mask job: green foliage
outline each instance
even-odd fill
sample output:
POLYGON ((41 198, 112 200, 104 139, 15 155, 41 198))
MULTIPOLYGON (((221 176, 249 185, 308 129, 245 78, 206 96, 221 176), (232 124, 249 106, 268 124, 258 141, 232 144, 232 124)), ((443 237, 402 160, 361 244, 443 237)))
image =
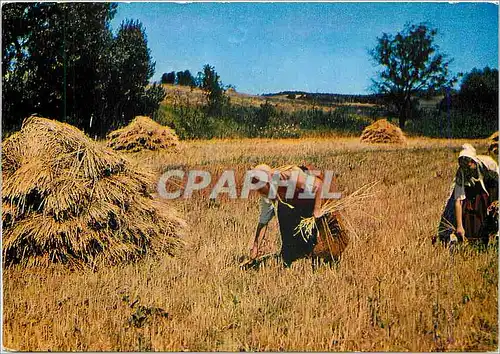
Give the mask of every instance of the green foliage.
POLYGON ((403 30, 395 35, 383 33, 382 37, 377 38, 377 45, 370 53, 374 61, 383 68, 378 75, 378 79, 373 81, 375 91, 384 95, 388 102, 394 106, 399 117, 400 127, 404 128, 406 120, 411 120, 412 98, 421 91, 435 92, 447 85, 451 85, 455 79, 449 79, 448 62, 443 54, 438 53, 438 48, 435 43, 436 29, 430 28, 425 24, 413 25, 407 24, 403 30))
POLYGON ((161 80, 161 83, 164 84, 174 84, 176 79, 176 75, 174 71, 167 73, 163 73, 161 80))
POLYGON ((263 127, 267 125, 273 117, 277 115, 277 112, 275 107, 266 100, 266 102, 265 103, 260 105, 260 109, 257 112, 255 123, 258 127, 263 127))
MULTIPOLYGON (((144 90, 149 80, 153 76, 155 64, 152 60, 150 50, 147 46, 147 42, 145 30, 139 21, 128 20, 123 22, 111 47, 112 61, 111 81, 107 95, 112 104, 105 119, 106 124, 100 129, 103 131, 117 127, 130 121, 136 115, 146 114, 145 107, 149 111, 151 111, 150 105, 153 98, 160 98, 157 88, 151 88, 144 90)), ((158 104, 164 97, 162 95, 160 100, 156 102, 156 108, 158 104)))
POLYGON ((477 113, 463 111, 458 109, 448 111, 430 110, 426 109, 417 111, 413 120, 409 122, 406 131, 411 134, 430 137, 451 138, 485 138, 491 135, 493 132, 498 130, 498 122, 493 120, 485 121, 483 116, 477 113))
POLYGON ((186 71, 181 71, 177 72, 176 77, 176 82, 178 85, 195 87, 196 85, 194 77, 192 75, 189 70, 184 70, 186 71))
POLYGON ((103 135, 115 126, 127 123, 135 115, 151 112, 154 99, 159 98, 158 90, 145 88, 153 74, 155 65, 152 61, 144 29, 138 21, 127 21, 122 24, 116 36, 112 34, 109 24, 115 14, 117 5, 113 3, 10 3, 2 6, 3 40, 2 57, 2 91, 3 129, 8 131, 18 128, 24 118, 33 113, 71 123, 93 135, 103 135))
POLYGON ((213 67, 207 64, 203 68, 203 72, 201 76, 201 88, 204 92, 206 97, 207 104, 206 105, 206 111, 209 116, 217 117, 221 117, 223 114, 223 109, 229 105, 229 97, 225 94, 225 90, 219 76, 213 67))
POLYGON ((143 106, 141 111, 147 116, 153 116, 158 109, 158 103, 162 101, 165 98, 166 94, 165 90, 163 89, 161 85, 155 83, 155 84, 149 86, 145 89, 143 93, 143 97, 141 98, 140 102, 142 102, 143 106))
POLYGON ((160 124, 169 126, 175 130, 180 139, 189 139, 202 138, 209 139, 214 137, 212 120, 200 108, 193 106, 181 106, 175 107, 165 106, 161 106, 154 118, 160 124))
POLYGON ((273 125, 259 128, 256 135, 257 137, 268 138, 300 138, 301 134, 300 128, 293 124, 283 124, 279 125, 273 125))
POLYGON ((3 90, 3 115, 4 129, 12 129, 18 127, 26 116, 33 113, 66 120, 74 124, 88 127, 91 116, 90 107, 94 107, 96 112, 103 109, 102 97, 105 97, 110 72, 109 53, 106 49, 110 46, 112 35, 108 25, 116 10, 116 5, 111 3, 12 3, 2 6, 3 34, 3 73, 2 78, 3 90))
POLYGON ((207 114, 206 109, 194 105, 162 106, 154 117, 159 123, 174 128, 181 139, 214 138, 260 137, 271 138, 298 138, 306 131, 312 134, 319 132, 334 131, 340 135, 359 135, 362 130, 380 116, 380 111, 373 109, 363 111, 350 107, 346 107, 327 112, 318 108, 293 112, 286 112, 278 109, 268 102, 259 107, 245 106, 230 106, 226 107, 224 116, 218 117, 213 117, 207 114))
POLYGON ((438 109, 414 109, 413 121, 408 127, 408 131, 420 135, 435 137, 458 138, 484 138, 490 136, 493 132, 498 130, 498 70, 487 68, 480 70, 474 69, 469 73, 465 74, 458 92, 450 91, 440 103, 438 109))
POLYGON ((460 109, 467 111, 484 115, 488 115, 490 119, 497 121, 498 119, 498 70, 485 67, 482 71, 475 68, 469 73, 465 74, 461 84, 458 96, 458 101, 460 109))

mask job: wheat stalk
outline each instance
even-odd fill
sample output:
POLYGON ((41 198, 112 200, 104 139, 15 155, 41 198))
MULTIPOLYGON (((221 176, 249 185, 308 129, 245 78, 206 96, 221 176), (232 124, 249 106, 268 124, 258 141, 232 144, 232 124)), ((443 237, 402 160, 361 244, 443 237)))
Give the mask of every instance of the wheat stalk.
MULTIPOLYGON (((327 215, 337 213, 361 204, 367 199, 371 198, 376 194, 371 190, 381 181, 376 181, 364 185, 346 197, 339 199, 331 199, 324 203, 321 208, 321 215, 327 215)), ((303 218, 296 229, 296 235, 300 233, 304 240, 308 240, 312 236, 314 229, 317 229, 316 218, 312 216, 307 218, 303 218)))

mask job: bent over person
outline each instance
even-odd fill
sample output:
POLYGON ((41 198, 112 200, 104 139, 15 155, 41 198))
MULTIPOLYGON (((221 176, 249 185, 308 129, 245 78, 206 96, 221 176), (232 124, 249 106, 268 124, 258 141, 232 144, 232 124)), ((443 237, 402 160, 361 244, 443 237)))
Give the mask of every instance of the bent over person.
POLYGON ((449 242, 455 229, 457 241, 473 241, 487 246, 491 235, 498 235, 498 165, 491 157, 483 155, 477 155, 473 146, 465 143, 458 159, 459 166, 454 181, 451 192, 442 215, 437 236, 441 242, 449 242))
MULTIPOLYGON (((303 257, 314 256, 314 250, 324 252, 325 246, 319 248, 317 229, 307 240, 298 231, 298 227, 302 219, 313 216, 317 219, 321 217, 321 206, 322 180, 320 176, 313 175, 306 167, 290 166, 274 169, 266 165, 258 165, 253 169, 268 177, 266 183, 257 190, 260 194, 260 216, 250 257, 254 259, 258 256, 259 245, 263 238, 265 228, 276 213, 278 219, 282 245, 280 255, 285 266, 290 266, 293 261, 303 257), (294 179, 291 185, 295 187, 292 193, 287 194, 287 186, 283 183, 276 184, 267 182, 272 180, 284 182, 294 179), (308 197, 303 197, 306 192, 308 197)), ((335 215, 330 218, 329 226, 333 228, 335 232, 341 232, 341 226, 335 215)), ((344 244, 340 253, 347 244, 347 239, 343 238, 344 244)))

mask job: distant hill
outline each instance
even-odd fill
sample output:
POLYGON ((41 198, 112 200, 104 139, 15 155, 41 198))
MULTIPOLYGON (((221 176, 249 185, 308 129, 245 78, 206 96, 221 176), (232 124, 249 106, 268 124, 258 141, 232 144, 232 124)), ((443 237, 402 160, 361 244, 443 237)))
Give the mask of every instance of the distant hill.
POLYGON ((277 93, 266 93, 261 96, 268 97, 285 97, 289 99, 296 99, 313 102, 317 104, 331 105, 332 104, 351 104, 355 103, 368 104, 381 104, 381 96, 373 94, 369 95, 338 94, 330 93, 311 93, 303 91, 284 91, 277 93))

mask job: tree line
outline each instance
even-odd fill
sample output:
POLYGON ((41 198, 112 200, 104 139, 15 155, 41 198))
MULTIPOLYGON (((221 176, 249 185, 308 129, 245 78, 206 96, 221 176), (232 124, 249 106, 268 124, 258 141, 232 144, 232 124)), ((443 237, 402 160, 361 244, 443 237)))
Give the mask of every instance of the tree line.
MULTIPOLYGON (((154 115, 166 95, 160 84, 149 83, 156 69, 147 42, 146 30, 138 20, 124 20, 115 34, 111 31, 110 22, 116 14, 117 3, 9 3, 2 7, 2 101, 3 131, 18 129, 24 118, 32 114, 53 118, 73 124, 92 135, 103 136, 110 130, 127 123, 136 115, 154 115)), ((400 127, 405 128, 407 122, 423 124, 424 116, 419 110, 419 100, 441 94, 446 98, 439 104, 438 112, 453 110, 464 112, 488 127, 497 127, 498 113, 498 70, 493 68, 474 69, 469 73, 452 76, 449 71, 450 59, 435 45, 438 30, 424 23, 407 25, 395 34, 384 33, 376 39, 375 45, 369 54, 379 69, 372 81, 372 95, 340 95, 301 93, 300 98, 319 104, 331 104, 347 102, 357 99, 381 105, 398 120, 400 127), (458 90, 452 89, 460 77, 462 81, 458 90)), ((270 108, 266 105, 254 115, 255 123, 248 121, 248 113, 230 109, 230 100, 226 93, 229 87, 222 84, 220 77, 213 66, 207 64, 194 77, 189 70, 164 73, 160 82, 200 88, 205 92, 206 102, 201 113, 209 117, 221 117, 233 113, 245 119, 235 118, 237 122, 244 121, 258 127, 270 108)), ((296 98, 296 92, 286 92, 291 100, 296 98)))

